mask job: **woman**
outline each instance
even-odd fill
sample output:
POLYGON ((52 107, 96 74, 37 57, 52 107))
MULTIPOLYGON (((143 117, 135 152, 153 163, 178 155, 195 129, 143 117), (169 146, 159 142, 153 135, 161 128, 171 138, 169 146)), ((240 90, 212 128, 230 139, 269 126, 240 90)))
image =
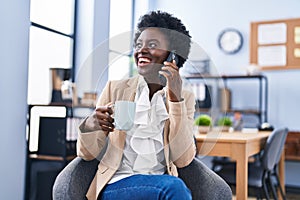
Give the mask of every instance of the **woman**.
POLYGON ((177 178, 177 168, 185 167, 191 163, 195 155, 195 148, 192 131, 195 101, 193 94, 182 89, 182 81, 179 73, 179 69, 185 61, 188 55, 191 41, 189 33, 180 20, 167 13, 156 11, 143 16, 138 25, 138 31, 135 36, 135 46, 134 56, 139 75, 130 79, 108 82, 99 99, 95 111, 92 116, 83 121, 79 128, 80 132, 77 144, 78 155, 87 161, 98 157, 102 151, 103 156, 100 161, 97 172, 91 184, 87 194, 88 199, 178 199, 182 200, 191 198, 190 192, 181 179, 177 178), (117 100, 136 101, 136 115, 133 128, 127 132, 115 130, 112 105, 117 100), (171 51, 176 51, 176 58, 166 61, 171 51))

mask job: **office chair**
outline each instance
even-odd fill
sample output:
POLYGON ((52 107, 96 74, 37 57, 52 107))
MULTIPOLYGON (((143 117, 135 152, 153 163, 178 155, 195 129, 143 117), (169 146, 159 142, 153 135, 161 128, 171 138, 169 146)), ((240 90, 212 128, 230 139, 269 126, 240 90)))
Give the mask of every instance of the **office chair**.
MULTIPOLYGON (((281 128, 273 131, 270 135, 267 140, 263 151, 261 152, 259 162, 249 163, 248 166, 248 186, 251 187, 257 188, 258 192, 257 193, 257 199, 262 199, 262 192, 266 199, 270 199, 268 188, 268 186, 275 200, 279 199, 276 192, 277 186, 279 189, 283 199, 286 199, 278 177, 277 168, 283 149, 285 141, 287 136, 288 130, 287 128, 281 128)), ((219 170, 215 172, 220 175, 229 185, 236 185, 236 165, 230 165, 225 165, 219 170)))
MULTIPOLYGON (((227 200, 232 200, 232 193, 230 188, 227 183, 211 170, 203 163, 197 158, 194 159, 189 166, 182 168, 178 168, 179 177, 184 181, 187 186, 191 191, 193 199, 198 200, 216 200, 220 199, 227 200)), ((53 200, 80 200, 84 199, 90 184, 97 170, 98 165, 99 161, 95 159, 91 161, 85 161, 81 158, 77 157, 64 168, 56 178, 53 187, 53 200)))

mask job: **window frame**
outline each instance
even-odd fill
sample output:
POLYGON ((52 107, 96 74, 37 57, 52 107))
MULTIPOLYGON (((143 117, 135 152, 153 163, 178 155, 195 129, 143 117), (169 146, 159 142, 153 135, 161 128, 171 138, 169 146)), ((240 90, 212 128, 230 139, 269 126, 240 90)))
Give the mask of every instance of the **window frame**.
MULTIPOLYGON (((76 55, 76 36, 77 22, 78 4, 77 0, 74 0, 74 4, 73 21, 73 29, 72 34, 67 34, 60 31, 32 21, 30 19, 30 24, 29 28, 31 27, 35 27, 45 31, 48 31, 52 33, 57 34, 62 36, 67 37, 72 41, 72 45, 71 56, 72 56, 71 63, 71 79, 74 83, 75 79, 76 55)), ((30 46, 29 47, 30 49, 30 46)))

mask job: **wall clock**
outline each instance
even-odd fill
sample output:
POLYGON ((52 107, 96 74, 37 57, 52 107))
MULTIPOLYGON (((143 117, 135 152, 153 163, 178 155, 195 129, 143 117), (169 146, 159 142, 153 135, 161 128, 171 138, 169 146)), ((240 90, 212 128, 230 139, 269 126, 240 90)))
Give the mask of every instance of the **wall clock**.
POLYGON ((219 47, 224 53, 229 54, 234 54, 238 52, 241 48, 243 44, 243 38, 241 33, 237 30, 232 28, 228 28, 221 32, 218 38, 218 43, 219 47))

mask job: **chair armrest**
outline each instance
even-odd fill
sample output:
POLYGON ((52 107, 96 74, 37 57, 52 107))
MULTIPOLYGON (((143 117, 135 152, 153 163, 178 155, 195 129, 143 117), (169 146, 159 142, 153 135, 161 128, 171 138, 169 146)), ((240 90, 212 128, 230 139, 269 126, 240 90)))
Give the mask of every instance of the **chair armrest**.
POLYGON ((95 159, 91 161, 85 161, 81 158, 77 157, 69 163, 59 174, 56 178, 53 188, 52 195, 54 200, 82 200, 87 198, 85 196, 88 190, 90 184, 93 179, 96 172, 99 161, 95 159))
POLYGON ((227 200, 232 200, 232 193, 231 189, 227 183, 223 179, 210 169, 203 163, 197 158, 193 158, 195 159, 187 166, 183 168, 178 168, 178 173, 180 178, 184 181, 187 186, 191 191, 193 199, 198 200, 220 200, 218 199, 227 200))

